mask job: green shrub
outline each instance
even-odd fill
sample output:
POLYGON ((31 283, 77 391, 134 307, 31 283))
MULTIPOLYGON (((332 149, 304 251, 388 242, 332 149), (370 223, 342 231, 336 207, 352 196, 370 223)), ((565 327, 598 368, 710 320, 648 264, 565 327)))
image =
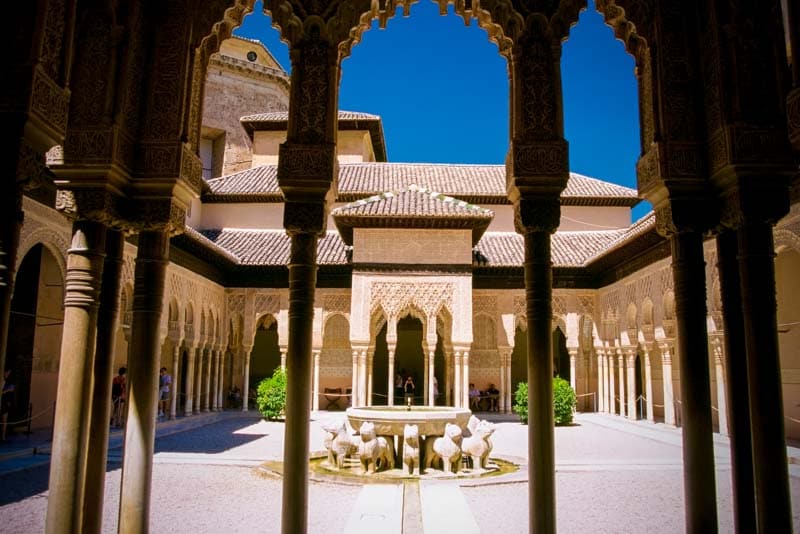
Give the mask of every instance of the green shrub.
POLYGON ((259 412, 268 420, 274 420, 284 415, 286 403, 286 372, 279 368, 273 373, 272 377, 266 378, 259 383, 257 390, 257 397, 256 401, 259 412))
MULTIPOLYGON (((554 421, 556 425, 563 425, 570 424, 573 419, 573 412, 576 405, 576 399, 575 392, 567 381, 556 376, 553 380, 553 395, 554 421)), ((528 386, 526 382, 520 382, 515 393, 515 401, 513 407, 513 411, 519 416, 522 423, 527 425, 528 419, 528 386)))
POLYGON ((554 420, 556 425, 564 425, 572 423, 574 410, 576 405, 576 396, 574 391, 566 380, 556 376, 553 380, 553 392, 554 420))
POLYGON ((528 413, 528 387, 526 382, 520 382, 515 393, 515 401, 513 407, 513 411, 519 416, 522 423, 527 425, 528 413))

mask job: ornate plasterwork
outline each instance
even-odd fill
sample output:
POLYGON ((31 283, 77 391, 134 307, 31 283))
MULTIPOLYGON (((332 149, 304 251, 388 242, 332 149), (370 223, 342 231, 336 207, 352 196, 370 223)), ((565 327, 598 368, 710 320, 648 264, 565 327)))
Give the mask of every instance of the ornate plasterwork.
POLYGON ((346 293, 339 293, 335 294, 326 294, 323 301, 323 307, 326 312, 348 314, 350 309, 350 295, 346 293))
POLYGON ((62 281, 66 276, 66 257, 70 242, 69 225, 59 213, 23 196, 23 206, 25 217, 20 232, 20 238, 16 260, 15 273, 19 273, 19 268, 26 254, 37 244, 42 244, 51 252, 59 266, 62 276, 62 281))
POLYGON ((497 297, 493 295, 488 295, 486 296, 473 296, 473 314, 483 313, 493 318, 494 318, 497 312, 497 297))
POLYGON ((452 314, 455 288, 454 284, 445 282, 383 282, 373 281, 370 286, 370 310, 374 311, 380 305, 389 317, 397 317, 400 312, 409 307, 415 307, 419 309, 429 317, 434 317, 443 306, 452 314))

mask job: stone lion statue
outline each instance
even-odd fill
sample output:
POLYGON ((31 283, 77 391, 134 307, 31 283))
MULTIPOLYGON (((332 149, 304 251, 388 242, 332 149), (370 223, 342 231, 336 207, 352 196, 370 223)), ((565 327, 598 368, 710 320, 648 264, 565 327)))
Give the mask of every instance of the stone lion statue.
POLYGON ((375 431, 374 424, 370 422, 364 422, 360 429, 361 442, 358 447, 358 454, 365 473, 373 474, 376 470, 387 469, 392 469, 394 466, 394 457, 393 444, 385 438, 380 436, 376 436, 375 431))
POLYGON ((492 448, 491 436, 495 429, 494 425, 488 421, 484 420, 478 420, 475 416, 471 416, 468 426, 471 435, 462 440, 462 453, 471 458, 473 469, 486 469, 488 458, 492 448))
POLYGON ((322 423, 321 426, 327 433, 324 443, 328 453, 328 464, 339 469, 343 469, 345 458, 354 454, 358 448, 358 444, 348 430, 345 420, 330 420, 322 423))
POLYGON ((427 437, 425 445, 425 464, 426 470, 438 464, 440 459, 443 464, 443 471, 446 473, 455 473, 459 471, 459 464, 461 460, 461 450, 460 446, 462 439, 462 432, 459 426, 449 423, 445 426, 445 432, 444 436, 436 438, 432 437, 427 437))
POLYGON ((404 431, 403 458, 402 456, 404 473, 408 475, 414 475, 415 466, 419 475, 419 461, 420 457, 419 434, 418 425, 405 424, 404 431))

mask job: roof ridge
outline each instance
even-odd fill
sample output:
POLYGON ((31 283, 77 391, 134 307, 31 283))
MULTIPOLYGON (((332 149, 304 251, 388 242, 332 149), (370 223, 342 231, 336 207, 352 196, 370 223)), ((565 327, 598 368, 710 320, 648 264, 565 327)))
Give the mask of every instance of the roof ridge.
POLYGON ((402 189, 387 191, 362 199, 357 200, 332 210, 332 213, 341 212, 362 206, 390 199, 406 193, 414 193, 429 196, 433 201, 445 203, 453 203, 459 208, 480 213, 494 215, 493 211, 444 194, 434 190, 426 186, 422 186, 412 183, 402 189))

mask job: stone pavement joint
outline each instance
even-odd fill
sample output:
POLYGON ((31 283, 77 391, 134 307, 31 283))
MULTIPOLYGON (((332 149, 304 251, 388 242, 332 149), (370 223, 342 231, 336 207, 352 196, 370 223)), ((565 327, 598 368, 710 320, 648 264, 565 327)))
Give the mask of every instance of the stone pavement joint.
POLYGON ((403 486, 399 484, 367 484, 362 489, 352 510, 344 530, 344 534, 373 534, 377 532, 388 534, 402 534, 403 504, 403 486))

